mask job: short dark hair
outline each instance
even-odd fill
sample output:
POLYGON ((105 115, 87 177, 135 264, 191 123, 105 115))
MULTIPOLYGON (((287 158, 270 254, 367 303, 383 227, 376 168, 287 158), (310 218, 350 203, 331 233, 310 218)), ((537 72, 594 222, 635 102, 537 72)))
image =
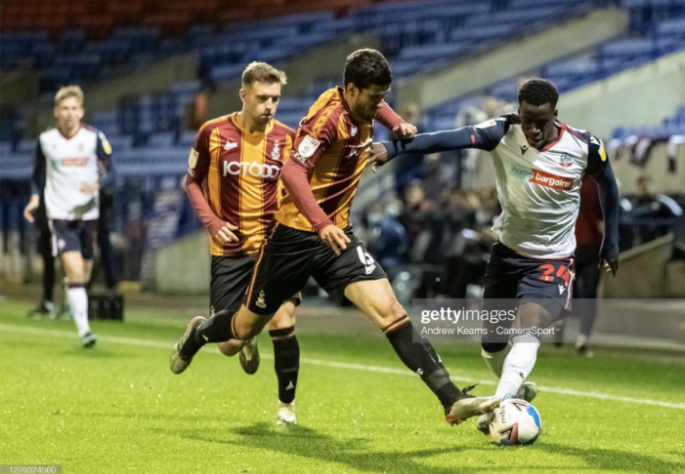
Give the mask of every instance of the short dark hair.
POLYGON ((520 88, 518 94, 518 98, 519 104, 526 102, 535 106, 540 106, 546 103, 550 103, 553 109, 556 107, 559 97, 558 91, 550 81, 538 78, 527 80, 520 88))
POLYGON ((386 59, 379 51, 372 49, 361 49, 354 52, 347 57, 344 72, 344 84, 345 88, 350 83, 354 84, 358 89, 366 89, 374 85, 389 85, 392 81, 392 76, 389 64, 386 59))
POLYGON ((278 83, 283 85, 287 84, 287 78, 284 72, 279 70, 268 64, 263 62, 251 62, 243 72, 242 77, 242 84, 246 86, 255 82, 278 83))

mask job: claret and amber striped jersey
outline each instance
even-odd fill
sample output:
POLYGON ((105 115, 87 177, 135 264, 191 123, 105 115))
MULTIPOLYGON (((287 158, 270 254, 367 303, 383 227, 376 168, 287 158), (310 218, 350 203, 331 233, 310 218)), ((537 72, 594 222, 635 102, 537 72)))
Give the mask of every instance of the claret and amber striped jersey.
POLYGON ((271 120, 264 133, 252 133, 238 125, 235 113, 205 123, 198 133, 195 145, 190 155, 188 172, 196 181, 203 183, 207 200, 212 211, 218 218, 239 227, 235 233, 240 240, 236 243, 229 243, 222 246, 210 238, 210 250, 212 255, 234 258, 239 258, 257 251, 263 241, 267 226, 277 207, 277 194, 283 162, 289 157, 293 142, 294 130, 275 120, 271 120))
MULTIPOLYGON (((373 130, 373 121, 360 123, 353 118, 343 99, 343 90, 339 87, 324 92, 313 105, 298 127, 291 158, 307 169, 311 190, 318 204, 334 225, 344 229, 348 226, 351 206, 362 173, 366 167, 368 151, 372 142, 373 130)), ((280 203, 275 219, 286 226, 305 231, 317 231, 314 227, 298 208, 290 195, 282 188, 279 193, 280 203)))

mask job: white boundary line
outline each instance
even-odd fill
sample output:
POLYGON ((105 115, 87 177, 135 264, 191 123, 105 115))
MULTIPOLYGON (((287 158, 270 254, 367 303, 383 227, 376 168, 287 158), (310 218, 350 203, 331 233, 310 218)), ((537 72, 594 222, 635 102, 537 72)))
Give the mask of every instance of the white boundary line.
MULTIPOLYGON (((595 392, 587 392, 555 387, 541 387, 540 390, 545 392, 582 397, 636 404, 648 405, 685 410, 685 404, 672 403, 653 400, 617 396, 595 392)), ((307 358, 302 358, 301 363, 326 367, 408 376, 416 376, 406 369, 399 369, 387 367, 345 363, 307 358)), ((0 324, 0 330, 3 331, 74 340, 76 339, 75 333, 71 332, 33 328, 12 325, 0 324)), ((100 336, 100 340, 108 343, 164 349, 169 350, 173 344, 149 340, 135 339, 112 336, 100 336)), ((452 376, 451 380, 469 383, 476 383, 486 385, 497 385, 493 380, 479 380, 471 378, 452 376)), ((272 355, 261 355, 265 359, 273 359, 272 355)), ((220 354, 219 349, 215 348, 210 353, 220 354)))

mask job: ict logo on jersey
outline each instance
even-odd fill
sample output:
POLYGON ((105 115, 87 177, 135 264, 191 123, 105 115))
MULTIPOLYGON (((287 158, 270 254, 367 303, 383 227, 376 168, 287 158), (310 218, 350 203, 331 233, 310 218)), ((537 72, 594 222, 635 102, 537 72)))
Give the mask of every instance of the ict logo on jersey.
POLYGON ((559 190, 569 190, 573 187, 574 180, 572 179, 562 177, 548 173, 533 168, 533 175, 529 182, 559 190))
POLYGON ((560 165, 563 167, 570 167, 573 163, 573 161, 571 157, 568 153, 562 153, 560 157, 560 165))

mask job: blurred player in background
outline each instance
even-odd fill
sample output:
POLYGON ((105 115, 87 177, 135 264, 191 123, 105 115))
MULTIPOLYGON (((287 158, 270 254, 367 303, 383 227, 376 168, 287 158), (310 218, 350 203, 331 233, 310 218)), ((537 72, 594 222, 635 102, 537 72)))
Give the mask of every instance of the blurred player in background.
POLYGON ((237 313, 225 313, 206 322, 194 321, 174 348, 171 361, 172 366, 188 365, 204 343, 231 339, 237 346, 257 335, 290 296, 302 289, 311 275, 339 304, 354 303, 385 333, 401 360, 424 381, 442 403, 447 421, 452 424, 493 409, 500 401, 494 398, 482 399, 466 395, 453 384, 433 347, 419 336, 394 294, 384 271, 364 249, 349 221, 351 207, 372 141, 374 120, 389 127, 401 138, 412 137, 416 129, 396 115, 383 100, 389 92, 392 78, 387 60, 376 50, 364 49, 351 54, 347 59, 344 72, 344 86, 328 90, 319 97, 300 124, 289 159, 283 169, 283 189, 279 196, 279 208, 268 230, 243 304, 237 313))
POLYGON ((111 162, 111 148, 104 134, 100 131, 81 123, 84 114, 82 90, 77 86, 67 86, 59 90, 55 97, 54 115, 57 120, 57 127, 41 134, 39 138, 32 181, 33 188, 31 198, 23 213, 28 221, 34 222, 33 214, 38 208, 43 194, 50 229, 53 255, 61 255, 63 265, 66 276, 67 298, 77 326, 82 345, 87 348, 94 347, 98 337, 91 332, 88 320, 88 298, 85 287, 91 275, 93 252, 99 214, 99 187, 114 179, 111 162), (105 172, 104 178, 100 180, 100 164, 105 172))
MULTIPOLYGON (((535 333, 567 315, 570 310, 576 245, 574 230, 580 207, 580 190, 582 177, 587 174, 596 181, 603 214, 605 232, 599 256, 605 268, 615 274, 618 267, 618 190, 612 169, 601 141, 588 132, 574 129, 557 120, 558 91, 550 82, 542 79, 532 79, 521 86, 518 96, 519 109, 517 114, 506 114, 475 126, 467 126, 456 130, 416 135, 412 141, 376 143, 369 159, 375 167, 402 153, 433 153, 466 148, 479 148, 490 152, 495 162, 498 196, 503 210, 493 229, 500 240, 493 245, 486 271, 483 301, 484 309, 498 309, 496 299, 519 299, 516 319, 520 332, 512 338, 513 347, 507 334, 498 336, 498 329, 509 329, 513 321, 508 319, 485 323, 488 334, 482 339, 482 353, 487 365, 500 379, 495 396, 502 400, 515 397, 530 401, 537 394, 537 387, 532 383, 523 384, 534 367, 540 342, 535 333)), ((489 433, 489 415, 479 419, 479 430, 489 433)))
MULTIPOLYGON (((277 194, 282 167, 289 155, 294 140, 294 130, 274 119, 282 89, 287 80, 284 73, 265 63, 253 62, 243 71, 240 95, 243 105, 242 111, 207 122, 201 128, 190 156, 185 185, 187 193, 195 211, 211 236, 210 251, 212 255, 210 293, 210 320, 230 311, 235 313, 240 306, 257 260, 257 254, 277 206, 277 194)), ((294 292, 280 307, 267 327, 274 346, 275 366, 279 388, 277 414, 279 423, 296 423, 295 398, 299 367, 300 350, 294 327, 296 306, 300 303, 299 292, 294 292)), ((240 364, 246 373, 252 374, 257 371, 260 361, 256 337, 248 341, 240 351, 240 364)), ((218 346, 225 353, 231 351, 226 337, 218 346)), ((205 318, 198 316, 192 321, 205 322, 205 318)), ((172 368, 175 373, 180 373, 185 367, 180 370, 172 368)))

